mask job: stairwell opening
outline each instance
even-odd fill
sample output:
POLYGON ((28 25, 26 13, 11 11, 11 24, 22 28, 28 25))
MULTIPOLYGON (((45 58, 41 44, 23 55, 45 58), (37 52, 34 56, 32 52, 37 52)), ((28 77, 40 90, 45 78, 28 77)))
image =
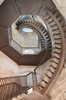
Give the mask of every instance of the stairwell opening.
MULTIPOLYGON (((15 17, 15 14, 17 12, 21 14, 25 14, 24 13, 26 10, 26 14, 30 12, 28 11, 34 12, 34 6, 32 9, 28 10, 29 9, 24 10, 25 8, 25 5, 23 10, 23 8, 22 4, 25 2, 21 3, 19 3, 23 1, 13 0, 5 0, 4 5, 7 7, 2 7, 0 10, 1 10, 5 9, 3 10, 7 13, 4 13, 0 12, 0 15, 1 19, 4 18, 1 22, 2 24, 3 22, 6 27, 6 25, 10 26, 8 29, 8 36, 6 35, 6 32, 2 32, 2 30, 0 30, 1 32, 1 36, 2 38, 4 34, 4 38, 1 39, 1 43, 0 48, 1 46, 1 51, 8 55, 11 58, 19 64, 17 65, 24 65, 22 64, 28 65, 32 65, 37 66, 33 73, 29 73, 29 75, 26 75, 25 78, 21 77, 12 77, 3 79, 2 77, 1 81, 1 85, 3 85, 2 90, 3 89, 4 91, 4 87, 7 88, 7 92, 9 88, 14 90, 12 94, 12 91, 9 92, 10 96, 14 95, 14 96, 24 92, 25 94, 29 89, 29 93, 33 85, 33 89, 36 91, 37 91, 42 94, 47 94, 52 85, 55 81, 61 71, 62 68, 64 63, 65 57, 65 38, 64 34, 65 32, 63 28, 64 24, 61 15, 57 9, 53 8, 52 9, 50 8, 54 6, 49 7, 49 5, 47 6, 43 3, 38 12, 39 14, 39 16, 35 15, 36 16, 30 15, 26 15, 22 16, 22 15, 17 19, 17 17, 15 17), (9 25, 12 23, 12 19, 16 19, 14 27, 16 31, 22 32, 24 28, 29 28, 29 29, 31 32, 31 34, 34 30, 36 34, 35 35, 37 39, 36 44, 32 47, 32 45, 28 48, 18 45, 17 41, 14 41, 12 33, 13 32, 12 29, 13 28, 12 25, 9 25), (14 83, 8 83, 10 82, 14 82, 14 80, 21 80, 20 82, 24 84, 22 85, 25 86, 26 84, 26 88, 19 85, 14 83), (17 9, 16 10, 12 15, 13 10, 11 9, 15 8, 17 9), (17 4, 19 7, 10 7, 13 6, 11 5, 17 6, 14 4, 17 4), (9 38, 9 39, 8 43, 6 37, 7 39, 7 37, 9 38), (6 41, 6 42, 3 43, 3 40, 6 41), (7 10, 8 8, 9 6, 9 11, 7 10), (41 15, 43 17, 38 17, 41 15), (19 10, 22 12, 22 13, 19 12, 19 10), (28 81, 30 78, 30 82, 28 81), (5 83, 6 85, 5 87, 4 85, 5 83), (5 5, 8 4, 8 6, 5 5), (35 48, 32 48, 34 47, 35 45, 35 48), (13 16, 14 14, 14 17, 11 16, 13 16), (15 3, 16 1, 17 3, 15 3), (44 8, 48 8, 46 9, 44 8), (40 12, 41 10, 41 14, 40 12), (11 55, 10 53, 11 51, 11 55), (23 78, 23 82, 22 81, 23 78), (29 86, 30 84, 30 88, 29 86), (44 13, 45 12, 47 13, 44 13), (4 20, 5 19, 7 20, 4 20), (37 46, 38 45, 40 46, 37 46), (39 49, 36 49, 37 48, 39 49)), ((4 96, 1 96, 1 98, 7 98, 5 97, 5 90, 2 95, 4 94, 4 96)), ((35 8, 39 9, 37 8, 37 4, 39 1, 39 5, 41 0, 40 0, 36 3, 34 5, 36 4, 36 6, 35 8)), ((27 5, 27 1, 25 1, 26 3, 27 5)), ((6 93, 6 94, 7 95, 9 93, 6 93)), ((3 28, 5 27, 3 26, 2 26, 3 28)), ((28 33, 26 32, 25 32, 26 34, 28 33)), ((32 6, 31 4, 30 6, 32 6)))

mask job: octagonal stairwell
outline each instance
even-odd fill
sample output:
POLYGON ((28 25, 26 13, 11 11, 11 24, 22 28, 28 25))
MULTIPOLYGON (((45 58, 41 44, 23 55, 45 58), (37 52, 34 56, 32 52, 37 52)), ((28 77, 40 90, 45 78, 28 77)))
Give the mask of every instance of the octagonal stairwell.
MULTIPOLYGON (((15 64, 17 68, 18 65, 24 66, 21 64, 27 65, 25 66, 29 65, 32 69, 31 65, 33 65, 34 70, 30 70, 23 76, 19 76, 24 73, 23 72, 22 73, 20 68, 19 72, 20 72, 18 75, 18 71, 16 68, 16 75, 11 77, 7 75, 7 77, 1 78, 0 79, 0 96, 1 100, 7 100, 13 97, 17 100, 17 96, 23 93, 25 93, 26 94, 24 98, 21 99, 26 100, 35 100, 33 99, 44 100, 45 99, 49 100, 47 96, 51 88, 55 82, 58 77, 58 76, 63 68, 63 67, 65 63, 65 59, 66 49, 65 51, 66 44, 65 46, 66 40, 65 42, 66 28, 65 21, 63 17, 59 11, 57 9, 51 0, 29 0, 29 2, 28 2, 25 0, 5 0, 3 4, 0 7, 0 20, 1 18, 0 25, 0 50, 17 63, 19 64, 15 64), (27 14, 34 15, 39 15, 42 20, 43 21, 39 22, 35 20, 27 19, 22 20, 17 23, 18 29, 20 29, 22 25, 26 25, 29 26, 37 32, 35 33, 39 33, 39 37, 40 41, 42 41, 41 46, 43 49, 41 54, 40 52, 40 56, 26 55, 28 56, 23 55, 22 52, 19 52, 19 48, 17 45, 18 51, 15 49, 16 45, 15 44, 13 48, 9 43, 8 35, 9 29, 13 23, 19 16, 24 15, 29 15, 27 14), (28 94, 28 90, 32 88, 33 89, 32 93, 28 94), (38 59, 38 63, 36 62, 38 59), (33 56, 33 61, 32 59, 33 56), (5 87, 5 91, 4 89, 5 87), (10 92, 9 90, 10 88, 10 92), (28 62, 29 61, 31 62, 28 62)), ((9 74, 10 76, 11 74, 11 72, 15 72, 13 69, 12 70, 9 74)), ((6 74, 7 72, 9 70, 6 70, 6 74)), ((24 69, 27 70, 27 68, 24 69)), ((16 67, 11 67, 14 68, 16 67)), ((23 49, 22 47, 21 49, 23 49)))

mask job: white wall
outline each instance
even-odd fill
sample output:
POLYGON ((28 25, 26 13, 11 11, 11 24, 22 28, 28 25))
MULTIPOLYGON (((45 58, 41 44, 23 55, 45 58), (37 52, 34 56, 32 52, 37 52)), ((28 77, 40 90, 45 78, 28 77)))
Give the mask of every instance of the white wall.
POLYGON ((0 0, 0 6, 4 1, 5 0, 0 0))
POLYGON ((60 12, 61 12, 65 19, 66 19, 66 0, 52 0, 60 12))

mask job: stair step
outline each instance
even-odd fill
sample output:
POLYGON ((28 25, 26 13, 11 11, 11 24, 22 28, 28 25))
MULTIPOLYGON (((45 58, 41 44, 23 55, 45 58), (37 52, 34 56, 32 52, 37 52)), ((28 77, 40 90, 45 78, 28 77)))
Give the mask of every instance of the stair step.
POLYGON ((52 77, 52 73, 48 70, 46 74, 51 78, 52 77))
POLYGON ((57 24, 53 21, 53 22, 50 23, 50 25, 51 27, 57 24))
POLYGON ((48 84, 43 81, 41 81, 40 84, 41 86, 45 88, 45 86, 48 84))
POLYGON ((58 12, 56 11, 54 14, 55 17, 59 16, 58 12))
POLYGON ((45 76, 43 79, 43 81, 44 81, 48 82, 49 81, 49 77, 45 76))
POLYGON ((52 30, 54 30, 58 29, 58 26, 56 25, 54 26, 52 26, 52 30))

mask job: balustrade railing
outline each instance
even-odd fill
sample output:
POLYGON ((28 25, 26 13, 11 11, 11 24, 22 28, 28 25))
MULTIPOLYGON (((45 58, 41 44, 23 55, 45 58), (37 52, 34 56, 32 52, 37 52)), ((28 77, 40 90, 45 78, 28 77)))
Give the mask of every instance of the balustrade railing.
POLYGON ((7 83, 9 84, 1 85, 0 86, 0 100, 9 100, 11 98, 23 93, 25 93, 25 92, 27 88, 21 86, 16 83, 7 83))
POLYGON ((0 78, 0 100, 9 100, 9 98, 11 98, 23 93, 28 93, 28 90, 34 86, 34 84, 35 86, 37 82, 36 79, 35 73, 32 73, 32 72, 28 74, 23 76, 16 76, 8 77, 0 78))

